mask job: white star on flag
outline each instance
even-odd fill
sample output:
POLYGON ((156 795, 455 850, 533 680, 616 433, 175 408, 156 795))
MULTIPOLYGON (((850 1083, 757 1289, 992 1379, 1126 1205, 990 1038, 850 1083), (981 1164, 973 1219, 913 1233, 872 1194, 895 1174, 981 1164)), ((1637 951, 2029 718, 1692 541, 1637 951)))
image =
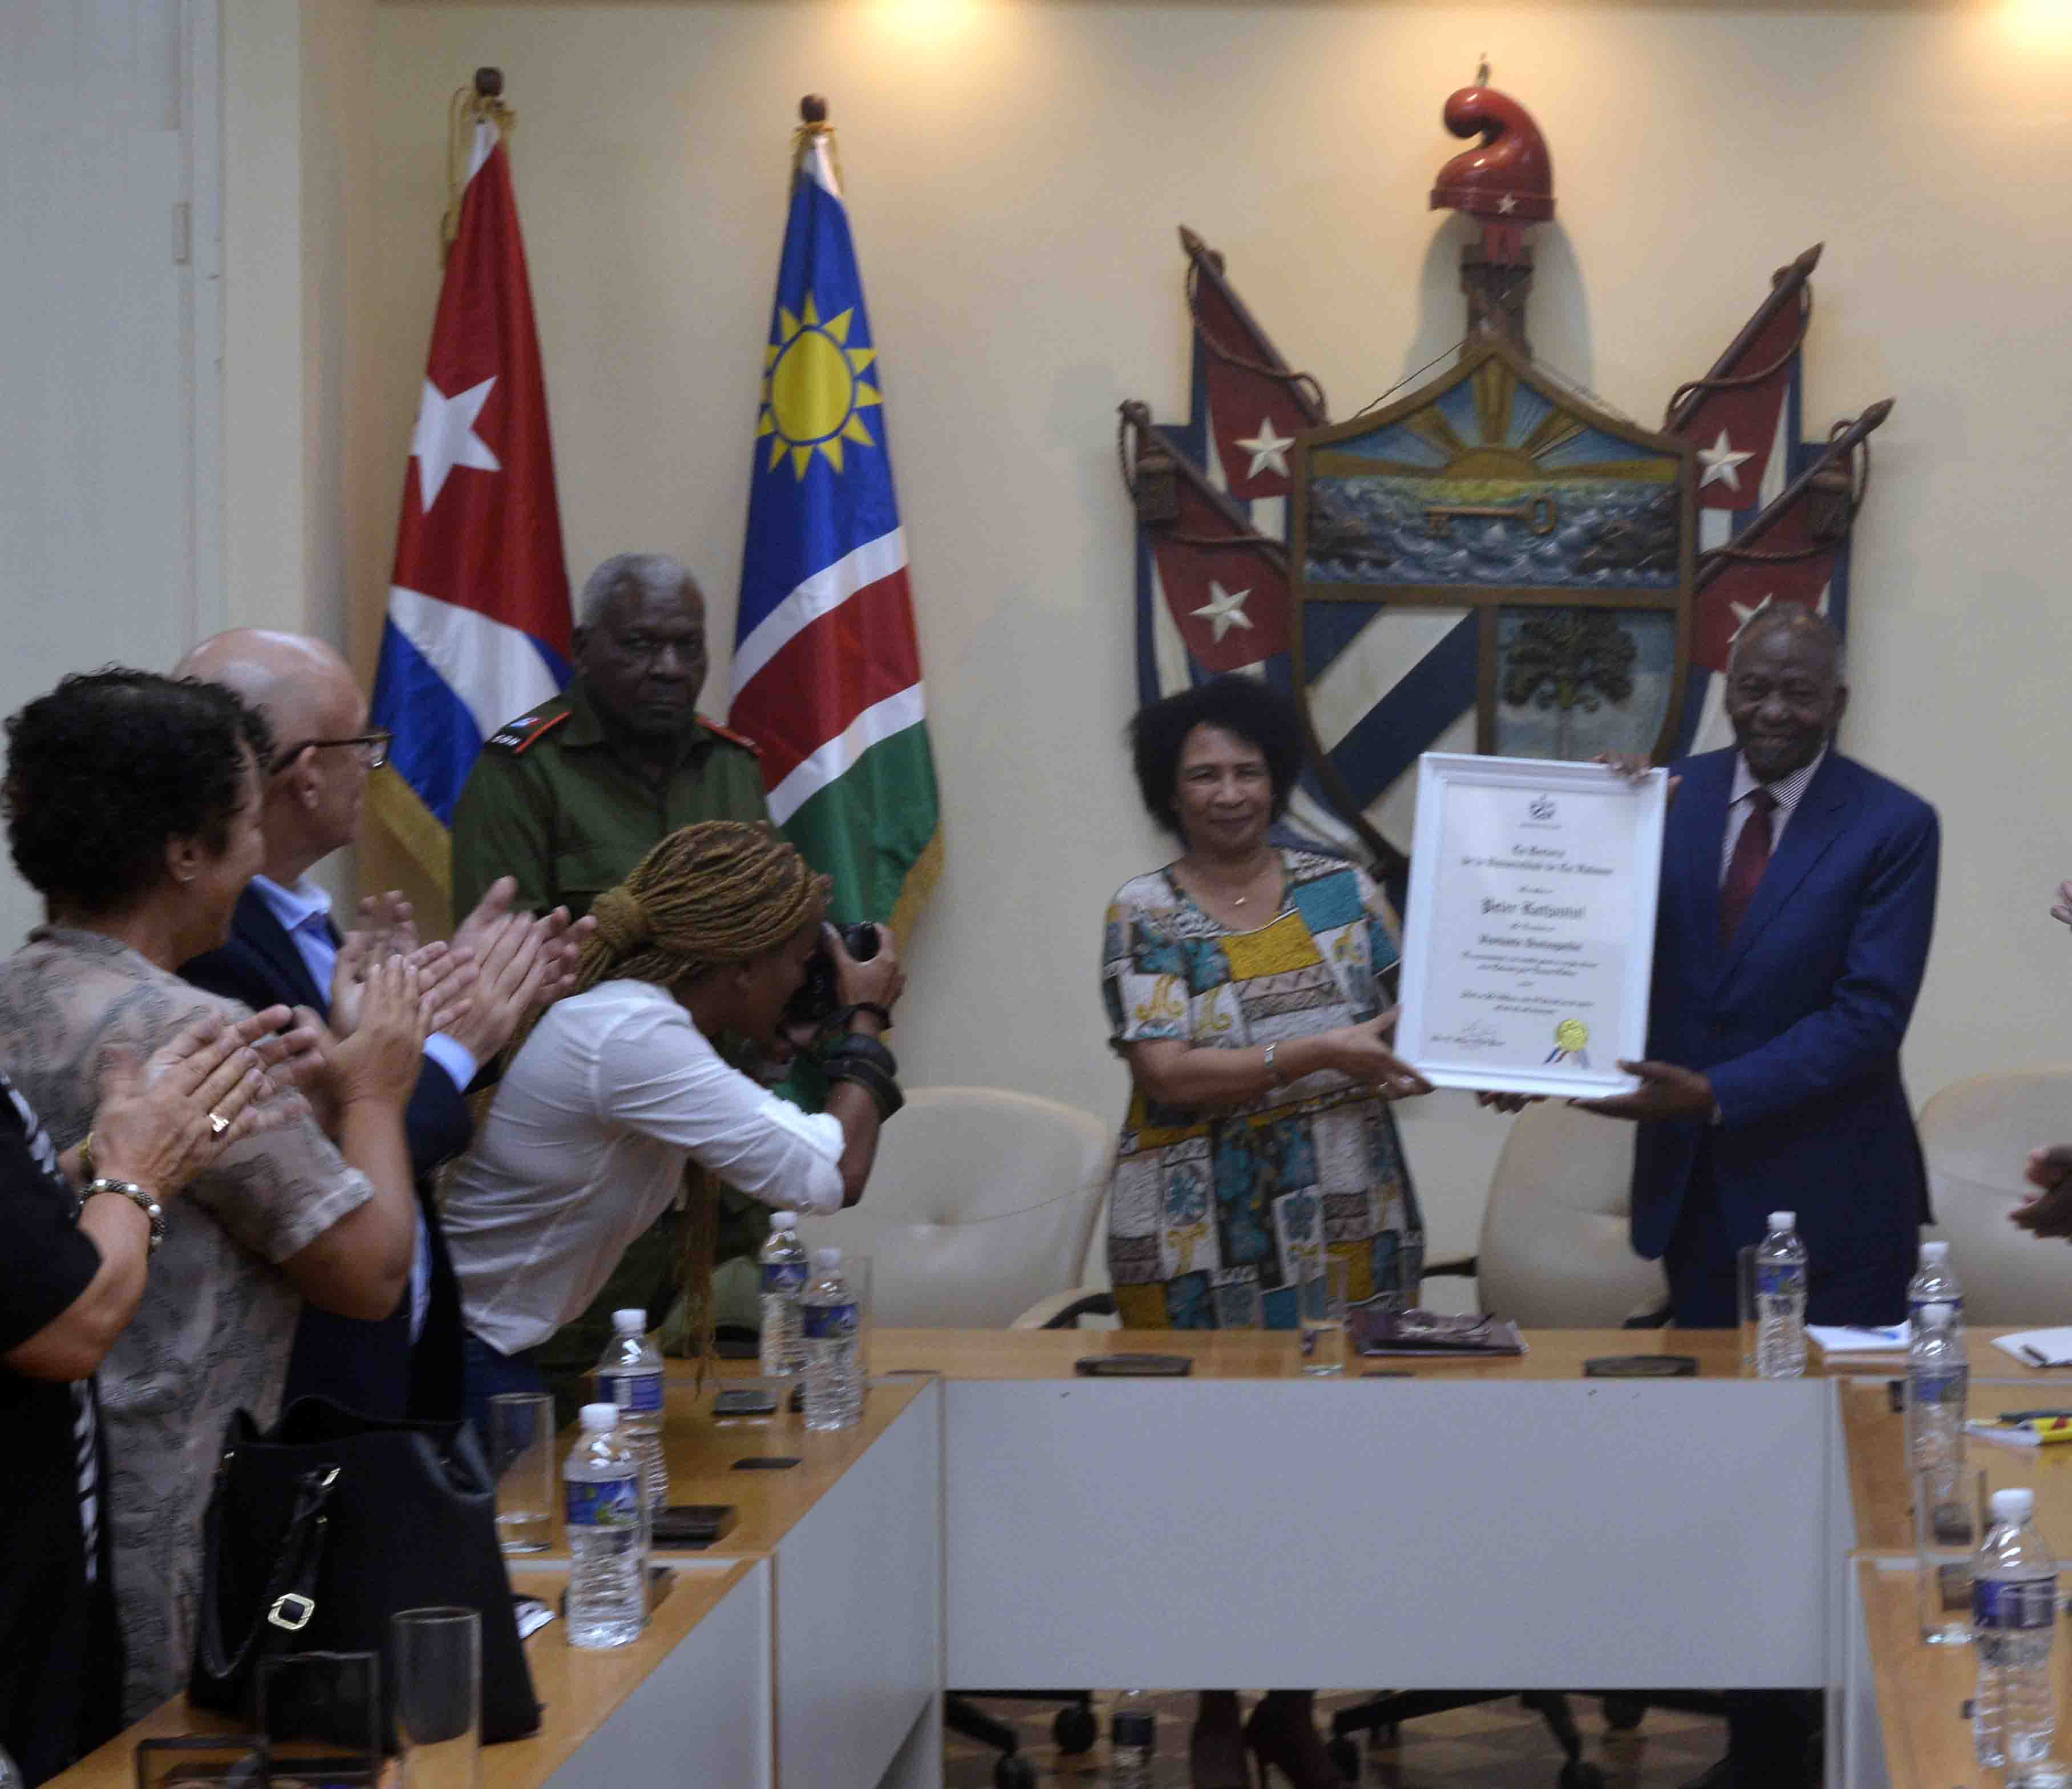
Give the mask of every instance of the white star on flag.
POLYGON ((1766 594, 1760 602, 1752 607, 1731 601, 1729 605, 1737 619, 1737 623, 1731 639, 1736 640, 1755 616, 1769 607, 1774 599, 1774 594, 1766 594))
POLYGON ((1752 451, 1734 450, 1726 431, 1721 430, 1711 448, 1700 447, 1696 456, 1705 470, 1700 481, 1700 488, 1715 481, 1723 482, 1730 491, 1740 490, 1737 467, 1753 457, 1752 451))
POLYGON ((1231 627, 1235 626, 1250 630, 1252 626, 1242 606, 1250 594, 1249 587, 1231 594, 1224 590, 1220 583, 1212 580, 1210 585, 1211 602, 1191 611, 1194 615, 1208 619, 1213 626, 1215 640, 1219 642, 1231 627))
POLYGON ((449 398, 428 379, 425 381, 411 443, 411 455, 418 460, 421 509, 428 514, 455 465, 491 471, 502 470, 497 457, 474 431, 475 423, 497 378, 492 376, 449 398))
POLYGON ((1294 437, 1280 437, 1275 433, 1269 418, 1263 418, 1258 431, 1253 437, 1238 438, 1235 445, 1252 454, 1247 478, 1257 478, 1264 467, 1285 478, 1289 471, 1285 456, 1286 450, 1293 444, 1294 437))
POLYGON ((1516 199, 1512 194, 1507 192, 1499 198, 1498 209, 1500 215, 1509 216, 1515 212, 1516 207, 1516 199))

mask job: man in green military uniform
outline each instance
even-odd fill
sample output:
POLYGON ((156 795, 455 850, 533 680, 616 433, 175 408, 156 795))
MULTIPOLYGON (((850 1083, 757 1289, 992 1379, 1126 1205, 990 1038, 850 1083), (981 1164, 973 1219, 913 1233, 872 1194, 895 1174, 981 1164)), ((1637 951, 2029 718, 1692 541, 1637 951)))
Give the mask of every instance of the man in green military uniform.
MULTIPOLYGON (((708 671, 703 597, 686 566, 665 554, 619 554, 599 565, 582 590, 573 637, 572 681, 564 693, 510 722, 487 742, 455 805, 452 831, 454 910, 467 912, 500 875, 516 878, 516 907, 543 911, 563 904, 578 919, 666 835, 696 821, 767 820, 766 794, 754 744, 697 714, 695 704, 708 671)), ((590 1309, 540 1349, 541 1366, 566 1408, 610 1335, 610 1312, 639 1305, 658 1323, 677 1299, 683 1219, 672 1209, 631 1248, 590 1309)), ((767 1210, 729 1189, 722 1195, 717 1260, 754 1254, 767 1232, 767 1210)))

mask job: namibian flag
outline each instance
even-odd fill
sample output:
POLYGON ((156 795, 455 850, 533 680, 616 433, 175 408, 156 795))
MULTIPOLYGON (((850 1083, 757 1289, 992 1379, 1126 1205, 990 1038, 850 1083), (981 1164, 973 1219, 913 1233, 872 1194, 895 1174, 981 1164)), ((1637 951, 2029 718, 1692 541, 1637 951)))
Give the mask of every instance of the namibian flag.
POLYGON ((811 863, 833 878, 832 918, 907 922, 934 881, 939 859, 937 796, 907 573, 907 553, 895 497, 878 367, 850 232, 824 126, 802 130, 764 368, 733 665, 730 725, 759 745, 772 816, 811 863))

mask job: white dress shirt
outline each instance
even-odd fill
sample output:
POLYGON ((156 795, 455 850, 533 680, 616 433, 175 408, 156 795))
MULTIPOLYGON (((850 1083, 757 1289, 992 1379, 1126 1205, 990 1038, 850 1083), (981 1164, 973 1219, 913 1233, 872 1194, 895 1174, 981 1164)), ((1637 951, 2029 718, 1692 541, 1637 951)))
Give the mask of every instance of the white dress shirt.
POLYGON ((1720 882, 1724 885, 1737 839, 1752 811, 1748 799, 1758 786, 1766 787, 1775 804, 1770 816, 1770 852, 1773 856, 1780 845, 1790 819, 1831 748, 1824 743, 1811 763, 1766 785, 1759 785, 1743 755, 1737 752, 1726 825, 1724 831, 1720 861, 1720 882))
MULTIPOLYGON (((333 899, 328 891, 305 877, 290 889, 260 874, 250 884, 286 932, 319 991, 328 1002, 338 955, 330 919, 333 899)), ((432 1261, 429 1233, 421 1213, 418 1211, 409 1285, 412 1339, 414 1343, 421 1333, 429 1309, 432 1261)), ((475 1078, 479 1066, 471 1051, 447 1035, 439 1032, 426 1038, 423 1054, 454 1082, 457 1093, 464 1093, 475 1078)))
POLYGON ((728 1066, 668 990, 645 981, 613 980, 559 1001, 548 1012, 507 1071, 491 1112, 448 1187, 441 1210, 470 1331, 506 1355, 540 1343, 586 1309, 629 1247, 678 1196, 686 1159, 694 1159, 730 1186, 775 1207, 825 1214, 841 1207, 844 1131, 832 1116, 805 1113, 728 1066))

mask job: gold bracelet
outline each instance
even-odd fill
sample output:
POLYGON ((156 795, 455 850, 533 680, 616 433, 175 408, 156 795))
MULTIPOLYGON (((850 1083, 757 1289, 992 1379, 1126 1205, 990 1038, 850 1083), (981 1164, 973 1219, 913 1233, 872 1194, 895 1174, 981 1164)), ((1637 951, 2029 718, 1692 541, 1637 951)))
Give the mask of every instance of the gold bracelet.
POLYGON ((96 1178, 93 1151, 93 1133, 91 1128, 79 1146, 79 1160, 82 1182, 90 1182, 96 1178))

